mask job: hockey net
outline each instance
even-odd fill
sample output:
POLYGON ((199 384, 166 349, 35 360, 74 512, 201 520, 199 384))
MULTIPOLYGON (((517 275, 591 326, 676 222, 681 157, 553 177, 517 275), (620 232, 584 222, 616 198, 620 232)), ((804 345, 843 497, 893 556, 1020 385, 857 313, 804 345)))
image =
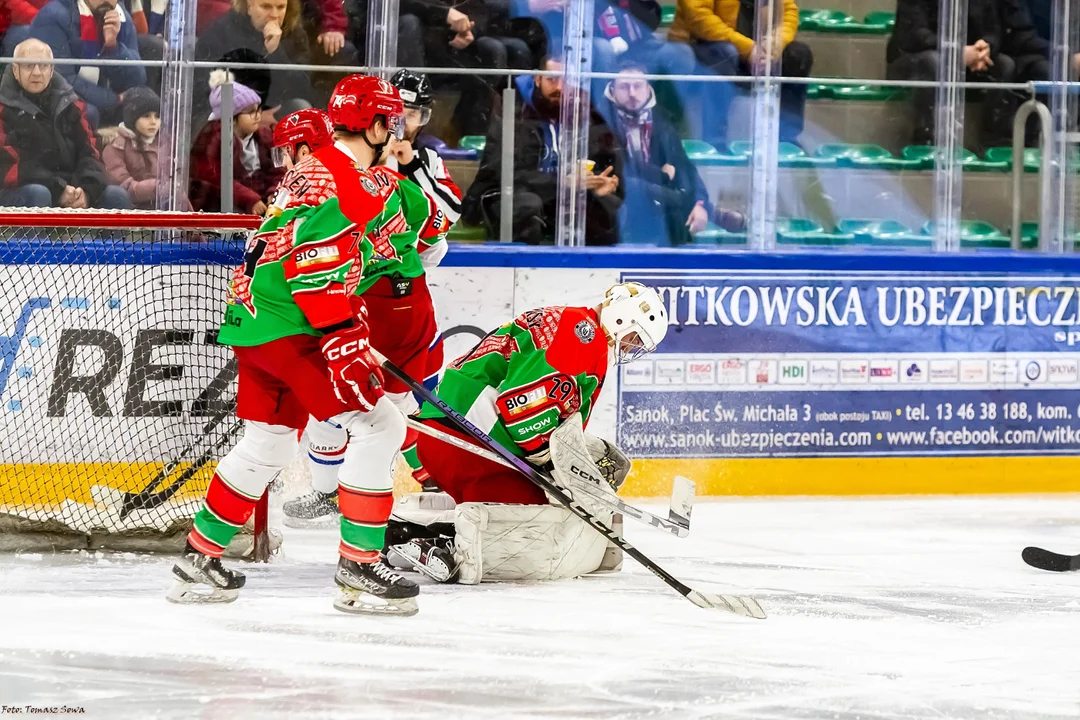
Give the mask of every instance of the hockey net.
MULTIPOLYGON (((0 208, 0 268, 4 330, 0 330, 0 413, 0 550, 48 548, 178 549, 201 503, 216 461, 236 443, 241 427, 234 415, 236 363, 230 350, 215 343, 231 269, 241 262, 246 234, 260 222, 254 215, 0 208)), ((265 542, 265 498, 257 514, 257 532, 239 543, 241 553, 265 542)))

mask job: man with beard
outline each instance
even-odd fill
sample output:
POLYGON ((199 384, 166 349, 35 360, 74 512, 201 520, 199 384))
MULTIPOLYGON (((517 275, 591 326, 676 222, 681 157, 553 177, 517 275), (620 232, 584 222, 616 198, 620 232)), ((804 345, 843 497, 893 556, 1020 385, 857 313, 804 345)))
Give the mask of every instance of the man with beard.
POLYGON ((610 108, 606 115, 625 156, 624 183, 627 201, 624 206, 622 241, 663 244, 663 237, 672 245, 688 242, 691 235, 704 230, 711 213, 706 188, 695 167, 689 159, 675 130, 657 109, 655 92, 647 79, 645 65, 625 61, 616 77, 606 87, 605 96, 610 108))
MULTIPOLYGON (((39 11, 31 24, 30 35, 50 46, 55 58, 72 58, 140 61, 136 31, 130 16, 118 0, 52 0, 39 11)), ((131 88, 146 85, 146 72, 140 65, 106 66, 76 65, 61 64, 56 71, 68 81, 76 93, 87 105, 87 114, 91 124, 116 124, 121 120, 123 94, 131 88)))
MULTIPOLYGON (((563 81, 561 76, 538 76, 519 77, 517 83, 518 95, 514 151, 513 240, 534 244, 550 239, 554 234, 559 179, 560 115, 563 81)), ((590 119, 587 168, 582 168, 587 192, 586 215, 586 243, 590 245, 610 245, 618 242, 617 214, 623 202, 621 160, 614 136, 602 117, 593 110, 590 119)), ((471 224, 485 223, 493 234, 499 226, 501 183, 501 118, 495 117, 492 121, 478 173, 466 196, 463 217, 471 224)), ((544 71, 559 72, 563 69, 562 61, 547 57, 540 66, 544 71)))

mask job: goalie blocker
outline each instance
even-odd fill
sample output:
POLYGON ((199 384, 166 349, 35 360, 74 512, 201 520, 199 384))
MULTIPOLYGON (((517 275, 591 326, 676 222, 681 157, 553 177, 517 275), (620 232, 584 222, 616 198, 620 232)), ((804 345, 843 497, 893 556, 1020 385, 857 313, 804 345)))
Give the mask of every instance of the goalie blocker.
MULTIPOLYGON (((654 349, 667 332, 667 318, 657 293, 635 282, 613 286, 598 307, 549 307, 527 312, 486 336, 474 349, 448 367, 435 394, 452 408, 465 415, 505 447, 539 468, 549 468, 558 484, 568 489, 572 464, 552 463, 550 440, 555 432, 578 434, 573 446, 589 448, 590 476, 608 481, 601 491, 614 495, 630 468, 629 460, 613 445, 597 438, 580 437, 605 379, 610 360, 625 364, 654 349)), ((396 503, 388 534, 387 559, 440 579, 425 563, 457 564, 460 582, 560 579, 620 567, 622 558, 608 542, 567 509, 550 503, 544 492, 519 472, 422 433, 416 446, 420 460, 449 500, 410 495, 396 503)), ((454 428, 433 405, 424 404, 419 421, 474 445, 473 439, 454 428)), ((574 498, 609 528, 614 520, 611 510, 583 492, 574 498)))

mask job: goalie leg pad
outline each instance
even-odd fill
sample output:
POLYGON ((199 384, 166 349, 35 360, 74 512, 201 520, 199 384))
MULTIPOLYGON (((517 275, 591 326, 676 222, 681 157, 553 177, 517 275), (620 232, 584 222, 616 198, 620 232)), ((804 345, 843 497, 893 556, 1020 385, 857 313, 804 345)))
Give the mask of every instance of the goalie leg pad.
MULTIPOLYGON (((516 505, 473 503, 458 504, 455 512, 456 548, 455 556, 459 566, 459 581, 463 584, 477 584, 484 581, 542 581, 574 577, 595 571, 600 567, 607 547, 606 539, 564 508, 552 505, 516 505)), ((605 522, 611 522, 609 514, 597 516, 605 522)))

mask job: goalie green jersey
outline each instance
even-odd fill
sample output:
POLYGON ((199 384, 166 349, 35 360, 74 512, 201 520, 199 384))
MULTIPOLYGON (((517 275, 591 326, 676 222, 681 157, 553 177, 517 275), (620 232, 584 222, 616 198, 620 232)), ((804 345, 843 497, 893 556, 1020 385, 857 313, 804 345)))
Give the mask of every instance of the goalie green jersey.
MULTIPOLYGON (((450 364, 436 390, 436 395, 513 453, 523 456, 545 449, 552 432, 571 415, 579 413, 586 426, 606 376, 608 365, 608 344, 595 311, 591 308, 554 306, 529 311, 491 333, 467 354, 450 364)), ((442 412, 428 402, 421 410, 420 418, 442 418, 442 412)))

